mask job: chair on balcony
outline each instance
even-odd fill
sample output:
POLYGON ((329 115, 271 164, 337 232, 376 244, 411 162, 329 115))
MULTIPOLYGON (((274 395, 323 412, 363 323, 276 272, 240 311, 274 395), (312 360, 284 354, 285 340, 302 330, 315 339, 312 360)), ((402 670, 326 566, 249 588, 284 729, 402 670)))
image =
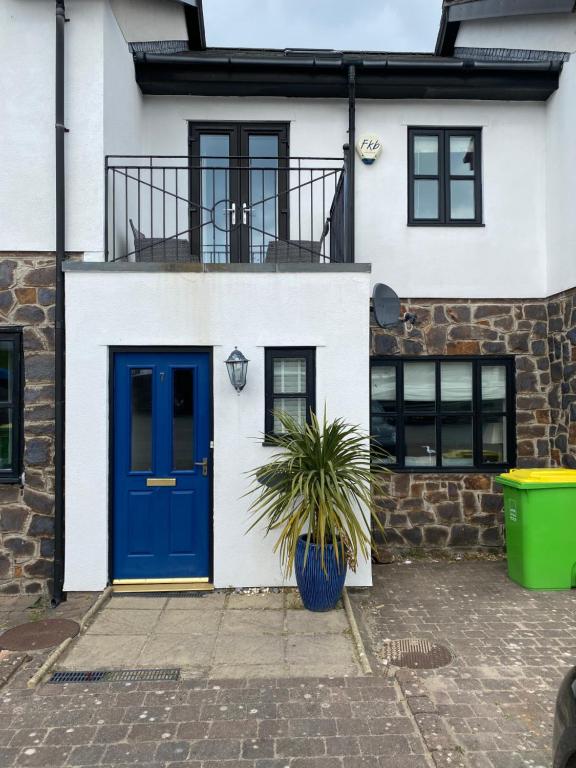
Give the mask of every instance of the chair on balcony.
POLYGON ((147 237, 136 228, 131 218, 129 221, 133 234, 135 259, 138 262, 162 262, 166 263, 183 262, 194 262, 199 263, 199 256, 191 254, 190 243, 188 239, 184 238, 177 239, 175 238, 155 238, 147 237))
POLYGON ((280 240, 276 240, 268 243, 265 260, 266 263, 319 263, 323 257, 322 254, 322 241, 300 240, 292 240, 286 241, 280 240))

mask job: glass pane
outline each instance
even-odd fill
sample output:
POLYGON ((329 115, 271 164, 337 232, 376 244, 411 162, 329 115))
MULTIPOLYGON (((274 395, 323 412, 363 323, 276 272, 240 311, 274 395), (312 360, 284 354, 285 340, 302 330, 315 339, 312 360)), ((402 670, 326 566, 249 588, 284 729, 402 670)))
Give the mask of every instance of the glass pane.
POLYGON ((0 341, 0 402, 7 402, 11 401, 12 395, 13 367, 14 361, 14 347, 12 341, 0 341))
POLYGON ((204 134, 200 136, 201 176, 201 223, 202 261, 209 263, 227 263, 230 259, 230 224, 229 158, 229 135, 218 135, 204 134))
POLYGON ((388 464, 395 463, 397 458, 396 449, 396 419, 392 417, 379 415, 372 416, 372 435, 381 448, 389 455, 380 460, 380 463, 388 464))
MULTIPOLYGON (((300 424, 304 424, 306 420, 306 398, 280 398, 274 398, 274 410, 284 412, 296 420, 300 424)), ((281 423, 275 415, 274 420, 273 430, 275 434, 280 434, 285 431, 281 423)))
POLYGON ((462 362, 441 363, 441 406, 443 410, 450 411, 472 411, 472 363, 462 362))
POLYGON ((268 244, 278 238, 278 144, 279 140, 277 135, 254 135, 249 137, 250 173, 250 214, 249 218, 250 228, 250 262, 260 263, 265 261, 268 244))
POLYGON ((501 365, 495 365, 493 366, 482 366, 481 370, 482 390, 482 409, 485 411, 496 411, 501 412, 506 411, 506 368, 501 365))
POLYGON ((7 470, 12 468, 12 410, 9 408, 0 408, 0 470, 7 470))
POLYGON ((182 471, 182 470, 194 470, 194 402, 193 369, 176 369, 173 373, 173 469, 182 471))
POLYGON ((151 471, 152 467, 152 377, 153 373, 151 369, 131 369, 130 373, 131 379, 131 471, 151 471))
POLYGON ((475 193, 473 180, 452 180, 450 183, 451 218, 457 220, 465 220, 474 219, 475 215, 475 193))
POLYGON ((475 167, 475 144, 473 136, 452 136, 450 139, 450 171, 451 175, 474 175, 475 167))
POLYGON ((438 192, 438 181, 434 180, 415 180, 414 185, 414 215, 415 219, 437 219, 439 215, 438 192))
POLYGON ((415 136, 414 141, 414 171, 415 175, 438 175, 438 136, 415 136))
POLYGON ((434 362, 408 362, 404 364, 404 399, 405 409, 409 411, 421 410, 428 411, 435 410, 436 404, 436 396, 435 373, 436 367, 434 362))
POLYGON ((442 466, 446 467, 453 466, 473 466, 473 441, 472 418, 469 416, 444 416, 441 421, 442 437, 442 466))
POLYGON ((405 427, 405 466, 436 466, 436 445, 435 418, 432 416, 407 416, 404 421, 405 427))
POLYGON ((372 411, 396 411, 396 370, 395 366, 374 366, 371 371, 371 385, 372 411))
POLYGON ((302 358, 274 358, 273 363, 273 390, 274 394, 289 394, 306 393, 306 359, 302 358))
POLYGON ((507 463, 506 433, 507 431, 506 418, 497 416, 488 416, 483 419, 482 434, 482 442, 483 462, 488 463, 507 463))

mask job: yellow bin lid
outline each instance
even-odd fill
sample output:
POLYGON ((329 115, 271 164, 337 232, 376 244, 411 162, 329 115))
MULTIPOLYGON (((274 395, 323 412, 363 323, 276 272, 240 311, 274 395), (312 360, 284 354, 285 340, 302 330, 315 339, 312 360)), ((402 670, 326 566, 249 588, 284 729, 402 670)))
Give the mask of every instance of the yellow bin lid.
POLYGON ((561 484, 576 484, 576 469, 558 468, 538 469, 513 469, 499 476, 504 480, 508 480, 522 485, 561 484))

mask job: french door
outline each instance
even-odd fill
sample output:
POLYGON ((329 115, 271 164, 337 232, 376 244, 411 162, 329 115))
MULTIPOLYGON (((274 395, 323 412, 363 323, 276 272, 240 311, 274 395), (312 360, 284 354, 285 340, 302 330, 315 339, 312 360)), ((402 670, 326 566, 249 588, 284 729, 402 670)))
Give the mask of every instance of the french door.
POLYGON ((191 123, 189 127, 190 183, 190 224, 192 253, 198 255, 202 263, 219 263, 238 262, 265 263, 271 242, 288 239, 289 216, 288 187, 288 128, 287 124, 191 123))

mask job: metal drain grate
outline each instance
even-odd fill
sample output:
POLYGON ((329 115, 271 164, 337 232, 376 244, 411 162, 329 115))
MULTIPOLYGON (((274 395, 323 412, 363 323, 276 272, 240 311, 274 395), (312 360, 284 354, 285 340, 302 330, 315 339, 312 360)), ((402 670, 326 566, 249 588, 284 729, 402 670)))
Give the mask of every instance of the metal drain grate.
POLYGON ((48 682, 61 684, 64 683, 88 683, 93 682, 98 683, 119 682, 176 681, 180 679, 180 669, 144 669, 142 670, 120 670, 98 671, 64 671, 54 672, 48 682))
POLYGON ((400 667, 415 669, 433 669, 445 666, 451 663, 452 657, 450 651, 445 647, 426 640, 409 638, 387 642, 381 649, 379 654, 384 663, 400 667))
POLYGON ((203 598, 215 592, 211 591, 183 591, 179 592, 173 591, 160 591, 156 592, 146 592, 132 593, 128 592, 122 593, 114 593, 111 600, 119 600, 137 597, 140 598, 156 598, 160 597, 173 598, 189 598, 194 599, 203 598))

